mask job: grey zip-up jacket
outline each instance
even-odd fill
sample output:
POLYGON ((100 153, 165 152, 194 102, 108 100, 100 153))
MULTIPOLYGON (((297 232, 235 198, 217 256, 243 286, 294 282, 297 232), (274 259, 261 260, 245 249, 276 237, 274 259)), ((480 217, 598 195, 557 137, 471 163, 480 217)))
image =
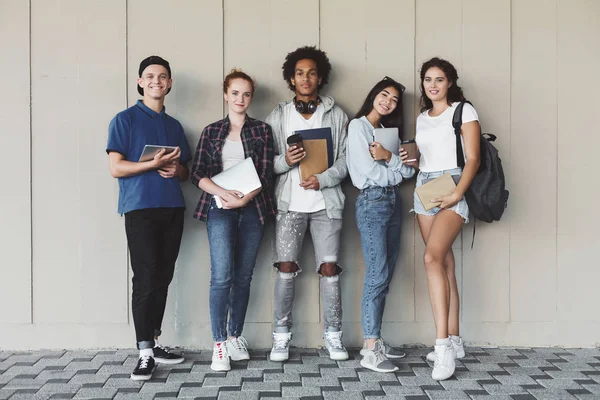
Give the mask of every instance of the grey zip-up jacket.
MULTIPOLYGON (((334 104, 333 98, 326 96, 320 96, 324 109, 322 127, 330 127, 332 131, 334 162, 332 166, 321 174, 315 175, 319 182, 320 189, 324 197, 327 215, 332 219, 342 219, 345 198, 340 185, 348 174, 346 159, 346 143, 347 139, 346 126, 349 118, 340 107, 334 104)), ((270 113, 265 122, 272 127, 275 145, 274 171, 277 176, 275 188, 275 194, 278 211, 287 213, 290 203, 292 190, 291 185, 291 178, 289 174, 292 169, 285 160, 285 154, 287 150, 286 138, 292 134, 287 131, 291 99, 278 104, 274 110, 270 113)))

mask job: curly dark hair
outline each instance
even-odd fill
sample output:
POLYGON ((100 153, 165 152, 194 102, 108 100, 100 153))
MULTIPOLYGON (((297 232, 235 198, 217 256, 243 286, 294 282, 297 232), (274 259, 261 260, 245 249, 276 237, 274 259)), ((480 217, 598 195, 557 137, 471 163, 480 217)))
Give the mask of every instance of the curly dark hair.
POLYGON ((385 77, 385 78, 376 83, 370 91, 364 101, 363 104, 357 113, 354 118, 357 119, 367 115, 371 112, 375 98, 380 92, 389 87, 394 87, 399 93, 397 105, 393 112, 388 115, 382 117, 380 123, 387 128, 397 127, 399 131, 399 136, 401 140, 403 137, 403 106, 402 95, 405 90, 404 86, 389 77, 385 77))
POLYGON ((459 78, 456 69, 449 61, 435 57, 423 63, 420 72, 420 83, 421 99, 420 97, 421 113, 433 107, 432 101, 427 96, 423 84, 426 72, 432 67, 436 67, 442 70, 451 85, 448 90, 447 97, 448 104, 450 105, 454 102, 466 100, 462 89, 457 82, 459 78))
POLYGON ((309 59, 314 60, 317 65, 317 73, 321 81, 317 89, 320 90, 327 84, 331 70, 331 64, 325 52, 316 48, 315 46, 305 46, 299 48, 292 52, 288 53, 283 64, 282 69, 283 77, 291 91, 295 92, 295 88, 290 79, 294 77, 295 69, 297 62, 304 59, 309 59))

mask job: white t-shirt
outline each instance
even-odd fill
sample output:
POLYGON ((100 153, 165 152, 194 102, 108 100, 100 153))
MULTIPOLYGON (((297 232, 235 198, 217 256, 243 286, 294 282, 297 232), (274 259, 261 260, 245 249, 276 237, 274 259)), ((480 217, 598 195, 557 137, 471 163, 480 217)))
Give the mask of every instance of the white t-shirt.
POLYGON ((226 138, 222 151, 222 157, 223 171, 224 171, 245 160, 244 153, 243 144, 240 139, 240 141, 232 141, 226 138))
MULTIPOLYGON (((456 138, 452 124, 453 117, 456 107, 461 103, 455 102, 442 113, 435 117, 429 116, 429 109, 417 116, 415 139, 421 154, 419 165, 420 170, 424 172, 430 172, 446 170, 457 168, 456 138)), ((478 115, 475 109, 470 104, 464 103, 462 119, 463 124, 473 121, 478 120, 478 115)), ((464 141, 461 135, 461 140, 463 143, 463 155, 464 153, 464 141)))
MULTIPOLYGON (((299 167, 295 166, 290 172, 291 183, 292 189, 291 198, 289 206, 289 211, 308 213, 316 212, 325 209, 325 203, 324 198, 320 190, 306 190, 299 186, 301 182, 299 167)), ((292 135, 298 130, 321 128, 324 109, 322 103, 317 107, 317 111, 307 120, 299 113, 295 109, 293 102, 288 105, 288 115, 289 115, 286 138, 292 135)))

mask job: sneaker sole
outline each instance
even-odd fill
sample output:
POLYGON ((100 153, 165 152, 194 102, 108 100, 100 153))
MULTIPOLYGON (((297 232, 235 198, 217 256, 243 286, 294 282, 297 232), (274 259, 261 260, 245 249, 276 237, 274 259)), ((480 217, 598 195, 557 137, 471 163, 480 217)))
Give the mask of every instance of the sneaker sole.
POLYGON ((237 361, 250 360, 250 356, 249 355, 247 356, 243 356, 239 358, 238 358, 231 356, 230 357, 231 360, 233 361, 237 361))
POLYGON ((376 367, 374 367, 365 362, 364 358, 363 360, 360 361, 360 365, 365 368, 372 370, 376 372, 386 373, 390 373, 398 371, 400 369, 397 367, 393 368, 395 369, 389 370, 380 369, 376 367))
POLYGON ((186 360, 182 357, 183 358, 174 359, 154 358, 156 363, 171 365, 175 364, 179 364, 185 361, 186 360))
POLYGON ((280 356, 273 356, 273 354, 270 354, 270 360, 276 362, 283 362, 288 360, 289 359, 289 355, 285 356, 284 355, 280 356))
POLYGON ((131 374, 130 377, 131 380, 138 381, 146 381, 151 379, 152 375, 135 375, 131 374))
MULTIPOLYGON (((400 355, 402 356, 397 355, 385 354, 385 356, 389 359, 400 359, 406 357, 406 354, 400 355)), ((360 350, 360 355, 364 357, 366 354, 365 348, 360 350)))
POLYGON ((325 348, 323 348, 323 349, 327 355, 328 354, 331 360, 338 361, 345 361, 349 359, 348 353, 334 354, 336 353, 333 354, 330 352, 325 348))
POLYGON ((213 367, 213 365, 210 366, 211 370, 219 372, 223 372, 230 371, 231 369, 231 367, 228 368, 224 367, 213 367))

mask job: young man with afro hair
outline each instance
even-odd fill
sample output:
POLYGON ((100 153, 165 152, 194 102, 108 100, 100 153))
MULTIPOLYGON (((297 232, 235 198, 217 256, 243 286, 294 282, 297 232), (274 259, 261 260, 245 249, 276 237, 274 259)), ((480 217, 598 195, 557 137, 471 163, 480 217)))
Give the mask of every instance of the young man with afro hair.
POLYGON ((316 255, 316 270, 320 276, 320 285, 324 309, 324 346, 333 360, 347 360, 348 354, 343 344, 341 327, 342 313, 340 281, 341 268, 338 263, 344 199, 340 184, 348 174, 346 162, 346 126, 349 118, 330 96, 319 95, 319 91, 326 85, 332 68, 326 53, 314 47, 306 46, 297 49, 287 55, 282 68, 284 81, 295 95, 293 99, 278 104, 265 121, 273 128, 275 147, 274 170, 278 177, 275 188, 278 213, 276 220, 276 245, 277 261, 274 266, 278 269, 274 293, 275 298, 273 344, 270 359, 274 361, 286 361, 289 357, 289 347, 292 336, 292 311, 295 289, 295 278, 301 271, 298 262, 306 230, 310 229, 316 255), (330 127, 333 144, 333 164, 325 171, 302 180, 299 171, 299 162, 307 155, 301 145, 288 145, 287 140, 295 131, 330 127))

